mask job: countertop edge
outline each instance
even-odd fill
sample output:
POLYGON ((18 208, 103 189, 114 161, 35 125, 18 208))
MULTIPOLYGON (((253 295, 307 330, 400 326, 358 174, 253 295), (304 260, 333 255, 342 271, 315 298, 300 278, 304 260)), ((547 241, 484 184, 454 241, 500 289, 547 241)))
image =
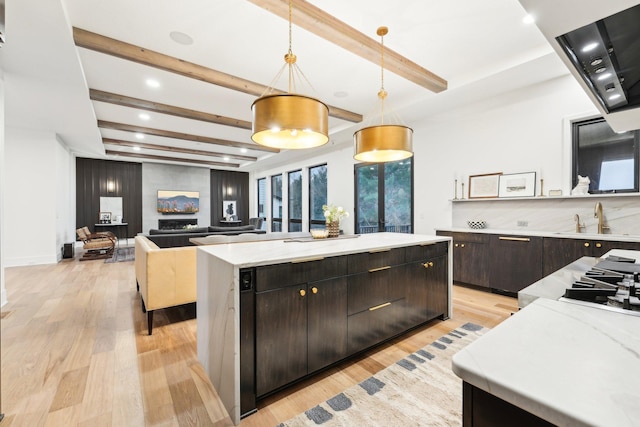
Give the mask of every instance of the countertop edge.
POLYGON ((444 232, 461 233, 472 233, 494 235, 502 235, 525 236, 539 237, 560 238, 573 239, 596 240, 618 241, 633 242, 640 242, 640 236, 634 235, 595 234, 591 233, 581 233, 561 232, 528 230, 498 229, 484 228, 486 229, 474 229, 462 227, 439 227, 435 229, 436 233, 440 231, 444 232))

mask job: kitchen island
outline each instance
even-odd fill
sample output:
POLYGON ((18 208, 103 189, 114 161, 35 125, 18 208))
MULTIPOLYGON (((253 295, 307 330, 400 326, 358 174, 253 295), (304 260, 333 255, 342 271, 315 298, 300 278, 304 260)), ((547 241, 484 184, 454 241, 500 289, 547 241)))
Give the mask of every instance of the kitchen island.
MULTIPOLYGON (((640 360, 640 316, 628 310, 620 310, 561 298, 565 291, 582 273, 596 264, 597 258, 584 257, 562 270, 521 291, 524 308, 454 356, 452 364, 454 372, 463 380, 463 409, 465 426, 535 425, 590 426, 637 426, 640 419, 640 407, 636 404, 640 396, 640 389, 632 369, 640 360)), ((612 250, 604 256, 615 255, 640 260, 640 251, 612 250)))
POLYGON ((318 240, 303 238, 215 245, 198 247, 197 270, 197 329, 198 357, 234 423, 254 411, 258 400, 299 380, 436 318, 448 318, 451 314, 452 263, 449 254, 449 238, 443 237, 394 233, 377 233, 318 240))

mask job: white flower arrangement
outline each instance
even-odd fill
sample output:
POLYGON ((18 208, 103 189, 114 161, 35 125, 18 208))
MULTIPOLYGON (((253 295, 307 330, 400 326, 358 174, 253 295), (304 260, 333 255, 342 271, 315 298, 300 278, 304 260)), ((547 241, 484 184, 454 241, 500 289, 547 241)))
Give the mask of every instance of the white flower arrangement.
POLYGON ((323 205, 322 207, 327 224, 331 222, 339 221, 344 218, 349 217, 349 213, 342 208, 344 207, 339 206, 337 207, 333 205, 323 205))

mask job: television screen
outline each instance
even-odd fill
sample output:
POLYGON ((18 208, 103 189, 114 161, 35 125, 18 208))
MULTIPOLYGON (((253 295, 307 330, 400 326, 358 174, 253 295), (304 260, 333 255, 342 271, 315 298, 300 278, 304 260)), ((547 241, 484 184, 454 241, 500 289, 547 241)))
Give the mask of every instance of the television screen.
POLYGON ((158 190, 157 205, 157 212, 165 214, 186 214, 197 213, 199 210, 199 192, 188 191, 158 190))

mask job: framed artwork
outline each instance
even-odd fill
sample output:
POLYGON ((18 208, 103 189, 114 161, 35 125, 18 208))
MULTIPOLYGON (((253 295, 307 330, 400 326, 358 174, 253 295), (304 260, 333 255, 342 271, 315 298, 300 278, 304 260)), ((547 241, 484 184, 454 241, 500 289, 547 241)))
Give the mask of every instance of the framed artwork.
POLYGON ((527 172, 529 173, 505 174, 499 176, 499 197, 535 197, 536 172, 527 172))
POLYGON ((222 216, 227 220, 234 220, 237 218, 236 201, 234 200, 224 200, 223 203, 223 209, 222 216))
POLYGON ((482 198, 493 198, 498 197, 499 191, 499 178, 502 173, 495 173, 469 176, 469 184, 468 188, 469 192, 468 197, 469 199, 482 198))
POLYGON ((111 223, 111 212, 100 212, 99 215, 99 223, 102 224, 106 224, 111 223))

